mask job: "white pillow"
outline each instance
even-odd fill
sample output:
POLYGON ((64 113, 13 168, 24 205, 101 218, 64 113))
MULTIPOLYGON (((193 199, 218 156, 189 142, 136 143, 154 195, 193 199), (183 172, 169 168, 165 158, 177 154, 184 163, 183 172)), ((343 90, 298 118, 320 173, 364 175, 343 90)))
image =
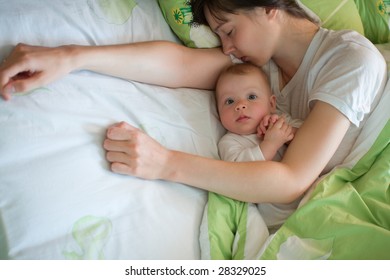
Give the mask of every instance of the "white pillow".
MULTIPOLYGON (((18 94, 7 102, 0 99, 0 259, 199 259, 199 226, 207 197, 205 192, 198 189, 169 182, 144 180, 111 172, 102 146, 107 127, 120 121, 125 121, 143 130, 166 147, 213 158, 218 158, 217 142, 224 131, 218 120, 213 95, 204 91, 188 89, 172 89, 127 81, 86 71, 72 73, 48 85, 24 94, 18 94)), ((177 40, 166 23, 155 0, 138 0, 134 7, 135 1, 125 0, 0 0, 0 59, 8 54, 18 42, 49 46, 68 44, 98 45, 162 39, 173 41, 177 40)))

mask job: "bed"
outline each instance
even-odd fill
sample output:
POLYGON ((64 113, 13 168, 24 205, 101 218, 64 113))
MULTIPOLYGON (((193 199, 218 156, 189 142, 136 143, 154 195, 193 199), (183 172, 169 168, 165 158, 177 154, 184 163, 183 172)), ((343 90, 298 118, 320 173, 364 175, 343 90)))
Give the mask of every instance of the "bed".
MULTIPOLYGON (((120 121, 125 121, 141 129, 167 147, 212 158, 218 159, 217 141, 225 132, 218 119, 212 92, 193 89, 172 89, 124 80, 87 71, 76 71, 53 83, 26 93, 16 93, 10 102, 0 101, 0 259, 129 259, 180 260, 201 259, 201 246, 199 238, 200 226, 208 196, 207 192, 189 186, 163 181, 150 181, 111 173, 102 146, 107 127, 120 121)), ((345 163, 322 178, 305 198, 304 203, 262 247, 258 257, 265 259, 390 259, 390 109, 390 82, 380 103, 371 116, 345 163)), ((99 45, 154 40, 167 40, 196 47, 210 47, 219 43, 207 29, 200 28, 194 33, 187 23, 188 11, 180 1, 131 0, 20 0, 10 1, 0 0, 0 62, 7 56, 18 41, 35 45, 55 46, 66 44, 99 45)), ((390 44, 385 42, 375 42, 389 62, 390 44)))

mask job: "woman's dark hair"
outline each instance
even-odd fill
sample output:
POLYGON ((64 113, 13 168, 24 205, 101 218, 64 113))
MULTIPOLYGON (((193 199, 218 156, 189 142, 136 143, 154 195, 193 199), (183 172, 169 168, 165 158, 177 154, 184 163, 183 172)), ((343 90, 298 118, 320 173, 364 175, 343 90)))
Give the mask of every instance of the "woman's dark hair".
POLYGON ((289 14, 294 17, 307 19, 313 22, 313 19, 299 6, 295 0, 190 0, 190 2, 193 14, 193 24, 197 25, 202 24, 208 25, 207 21, 205 17, 204 12, 205 7, 207 7, 212 15, 216 18, 222 20, 220 13, 229 13, 236 14, 239 10, 244 11, 249 11, 257 7, 268 8, 275 8, 286 11, 289 14))

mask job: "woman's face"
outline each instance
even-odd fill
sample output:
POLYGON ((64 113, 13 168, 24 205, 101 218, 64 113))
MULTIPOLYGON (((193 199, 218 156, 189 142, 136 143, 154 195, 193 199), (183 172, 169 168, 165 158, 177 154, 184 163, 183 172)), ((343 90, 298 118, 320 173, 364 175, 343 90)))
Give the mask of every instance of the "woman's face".
POLYGON ((210 27, 220 38, 222 43, 223 52, 228 55, 232 55, 244 61, 260 66, 264 65, 273 56, 276 31, 275 28, 273 13, 268 12, 268 14, 264 8, 256 8, 251 12, 243 11, 239 12, 236 14, 224 13, 220 13, 224 20, 221 20, 214 17, 206 7, 205 14, 210 27))

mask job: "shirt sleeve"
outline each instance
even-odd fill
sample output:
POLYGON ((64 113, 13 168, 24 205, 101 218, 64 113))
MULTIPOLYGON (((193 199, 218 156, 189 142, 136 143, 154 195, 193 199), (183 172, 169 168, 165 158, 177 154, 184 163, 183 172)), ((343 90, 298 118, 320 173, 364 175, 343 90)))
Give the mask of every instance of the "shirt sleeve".
POLYGON ((303 121, 299 119, 293 119, 290 114, 289 114, 278 109, 277 110, 277 114, 284 117, 287 123, 291 126, 295 128, 299 128, 303 123, 303 121))
POLYGON ((368 113, 372 110, 371 106, 379 92, 383 90, 386 73, 386 64, 382 56, 376 48, 366 43, 363 40, 359 42, 344 42, 330 51, 327 57, 322 56, 328 60, 321 66, 320 74, 313 85, 313 93, 309 98, 309 106, 313 108, 315 101, 322 101, 331 105, 337 109, 349 119, 355 126, 359 127, 360 123, 368 113))
POLYGON ((248 161, 256 161, 265 160, 265 159, 258 145, 246 139, 241 136, 228 133, 222 137, 218 144, 219 151, 221 159, 227 161, 237 162, 248 161))

